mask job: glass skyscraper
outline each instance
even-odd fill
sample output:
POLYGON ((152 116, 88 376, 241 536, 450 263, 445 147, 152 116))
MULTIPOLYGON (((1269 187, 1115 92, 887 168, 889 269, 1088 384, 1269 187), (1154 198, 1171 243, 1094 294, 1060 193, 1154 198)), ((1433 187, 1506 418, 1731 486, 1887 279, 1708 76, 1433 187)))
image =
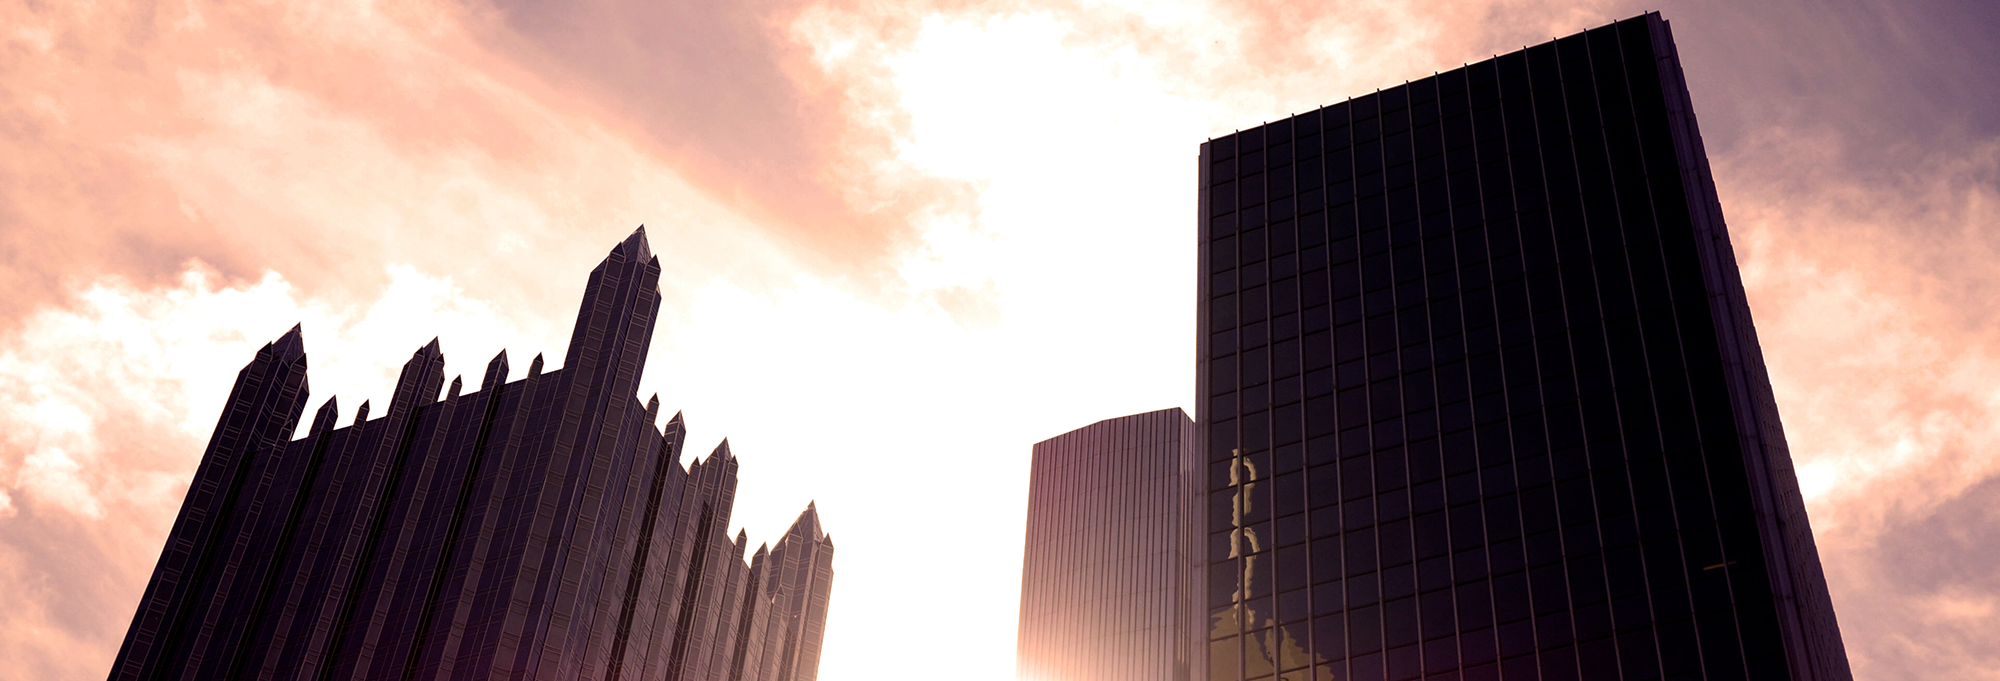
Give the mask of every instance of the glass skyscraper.
POLYGON ((1189 646, 1194 579, 1198 571, 1190 516, 1199 492, 1200 462, 1193 458, 1194 423, 1176 408, 1105 420, 1033 445, 1016 669, 1019 681, 1115 681, 1123 679, 1165 681, 1188 678, 1192 663, 1189 646))
POLYGON ((640 404, 635 393, 659 309, 659 265, 640 230, 614 249, 591 274, 563 368, 546 372, 538 355, 522 378, 509 383, 506 352, 494 358, 472 393, 455 377, 445 389, 443 355, 434 339, 405 365, 386 409, 360 404, 350 425, 337 428, 338 404, 330 398, 317 410, 305 438, 291 439, 309 397, 300 328, 263 347, 239 375, 109 676, 114 681, 182 679, 359 680, 461 679, 811 681, 816 676, 831 579, 832 546, 811 504, 777 546, 760 548, 746 565, 747 537, 727 535, 738 465, 726 442, 685 469, 680 463, 686 430, 679 414, 659 428, 659 398, 640 404))
POLYGON ((1204 467, 1200 651, 1210 681, 1774 679, 1848 681, 1850 673, 1668 24, 1651 13, 1210 141, 1200 149, 1199 446, 1204 467))

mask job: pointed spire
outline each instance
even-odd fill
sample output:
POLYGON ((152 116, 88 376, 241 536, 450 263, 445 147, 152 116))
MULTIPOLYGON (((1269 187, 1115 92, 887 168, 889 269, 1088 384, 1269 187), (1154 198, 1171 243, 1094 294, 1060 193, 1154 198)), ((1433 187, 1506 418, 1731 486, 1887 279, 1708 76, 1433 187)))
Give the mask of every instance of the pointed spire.
POLYGON ((275 341, 265 347, 272 349, 272 358, 287 363, 302 360, 304 355, 302 332, 302 323, 296 323, 293 327, 275 341))
POLYGON ((322 406, 317 411, 309 431, 309 435, 316 435, 333 428, 338 416, 337 396, 328 398, 322 406))
POLYGON ((460 396, 463 385, 463 378, 461 374, 460 376, 455 376, 447 391, 447 399, 454 399, 460 396))
POLYGON ((649 401, 645 407, 643 414, 644 422, 649 430, 653 427, 657 420, 658 412, 658 397, 656 393, 649 401))
POLYGON ((480 386, 480 390, 492 390, 505 383, 509 369, 506 349, 503 349, 489 362, 480 386))
POLYGON ((544 361, 543 356, 538 353, 532 361, 529 370, 529 377, 537 377, 541 375, 543 369, 544 361))
POLYGON ((678 466, 682 456, 686 439, 686 429, 681 412, 677 412, 661 429, 661 457, 673 465, 678 466))
POLYGON ((370 401, 364 401, 358 408, 352 425, 360 425, 366 422, 368 416, 371 408, 370 401))
POLYGON ((652 333, 656 326, 660 304, 658 259, 653 257, 642 226, 610 251, 588 277, 562 368, 574 384, 631 395, 642 376, 652 333))
POLYGON ((421 407, 437 401, 440 390, 444 387, 443 370, 444 360, 436 337, 414 352, 410 360, 405 363, 398 378, 389 409, 391 416, 408 413, 408 410, 421 407))
POLYGON ((614 252, 624 253, 628 261, 641 261, 650 259, 652 255, 643 223, 637 229, 615 248, 614 252))
POLYGON ((795 522, 788 534, 799 534, 808 539, 817 539, 825 536, 816 513, 816 501, 811 501, 795 522))
POLYGON ((677 456, 683 443, 679 441, 685 439, 687 428, 684 421, 683 413, 677 411, 662 427, 662 433, 665 438, 677 440, 673 448, 677 456))
POLYGON ((724 438, 718 446, 712 453, 709 458, 714 459, 719 457, 724 460, 733 459, 733 455, 730 450, 728 439, 724 438))

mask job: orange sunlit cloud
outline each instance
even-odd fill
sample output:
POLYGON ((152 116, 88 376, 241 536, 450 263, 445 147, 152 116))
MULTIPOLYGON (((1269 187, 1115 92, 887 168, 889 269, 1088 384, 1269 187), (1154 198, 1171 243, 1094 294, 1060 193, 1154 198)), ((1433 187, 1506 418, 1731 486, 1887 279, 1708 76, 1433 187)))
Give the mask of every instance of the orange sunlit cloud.
MULTIPOLYGON (((439 335, 452 373, 474 373, 497 350, 560 357, 584 275, 609 246, 642 222, 662 256, 665 305, 642 391, 687 414, 697 452, 727 435, 745 464, 736 520, 757 543, 771 539, 812 499, 841 546, 822 671, 825 679, 1010 678, 1029 444, 1105 417, 1191 404, 1194 152, 1198 141, 1643 11, 1634 3, 1507 0, 1325 3, 1144 0, 882 3, 408 2, 154 4, 0 3, 0 538, 0 678, 99 679, 111 661, 233 374, 259 345, 303 321, 315 402, 337 393, 346 410, 383 394, 408 351, 439 335)), ((1749 9, 1699 0, 1663 8, 1674 25, 1857 679, 2000 678, 2000 585, 1988 567, 2000 548, 2000 294, 2000 140, 1974 119, 1919 132, 1874 99, 1944 116, 1974 100, 1967 49, 1935 29, 1954 8, 1749 9)))

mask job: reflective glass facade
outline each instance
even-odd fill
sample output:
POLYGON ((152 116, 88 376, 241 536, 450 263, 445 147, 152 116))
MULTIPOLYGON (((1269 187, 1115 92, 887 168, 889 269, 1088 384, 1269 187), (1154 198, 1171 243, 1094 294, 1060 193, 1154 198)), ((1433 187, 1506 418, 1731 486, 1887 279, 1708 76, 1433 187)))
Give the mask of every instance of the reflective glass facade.
POLYGON ((1667 22, 1651 13, 1204 143, 1201 147, 1198 421, 1204 463, 1202 673, 1214 681, 1783 679, 1845 681, 1851 677, 1667 22))
POLYGON ((660 264, 640 231, 614 249, 590 276, 563 369, 545 372, 537 355, 523 379, 511 382, 505 352, 491 361, 480 385, 469 394, 460 378, 445 387, 443 354, 434 339, 405 364, 388 407, 375 413, 363 402, 349 427, 335 427, 339 407, 331 398, 318 409, 305 438, 290 440, 307 403, 306 357, 299 327, 266 345, 240 373, 111 671, 113 681, 172 679, 519 679, 809 681, 815 677, 830 580, 832 547, 811 505, 775 549, 760 549, 746 565, 747 538, 726 536, 738 466, 726 443, 685 469, 679 463, 687 429, 677 414, 660 429, 658 398, 641 405, 634 395, 658 313, 660 264))
POLYGON ((1197 502, 1199 472, 1193 422, 1178 408, 1105 420, 1034 445, 1019 627, 1017 673, 1021 681, 1174 681, 1190 678, 1189 625, 1199 613, 1194 600, 1196 568, 1189 512, 1197 502))

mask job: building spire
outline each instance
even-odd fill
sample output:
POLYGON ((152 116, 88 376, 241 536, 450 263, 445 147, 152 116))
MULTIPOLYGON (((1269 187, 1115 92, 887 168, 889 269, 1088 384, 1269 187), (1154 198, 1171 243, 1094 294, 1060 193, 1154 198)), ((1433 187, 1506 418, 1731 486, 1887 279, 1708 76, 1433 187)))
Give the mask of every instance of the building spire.
POLYGON ((338 408, 337 397, 329 397, 317 411, 309 431, 314 436, 333 428, 338 416, 338 408))
POLYGON ((480 390, 491 390, 505 383, 509 369, 506 349, 501 349, 489 363, 480 386, 480 390))

